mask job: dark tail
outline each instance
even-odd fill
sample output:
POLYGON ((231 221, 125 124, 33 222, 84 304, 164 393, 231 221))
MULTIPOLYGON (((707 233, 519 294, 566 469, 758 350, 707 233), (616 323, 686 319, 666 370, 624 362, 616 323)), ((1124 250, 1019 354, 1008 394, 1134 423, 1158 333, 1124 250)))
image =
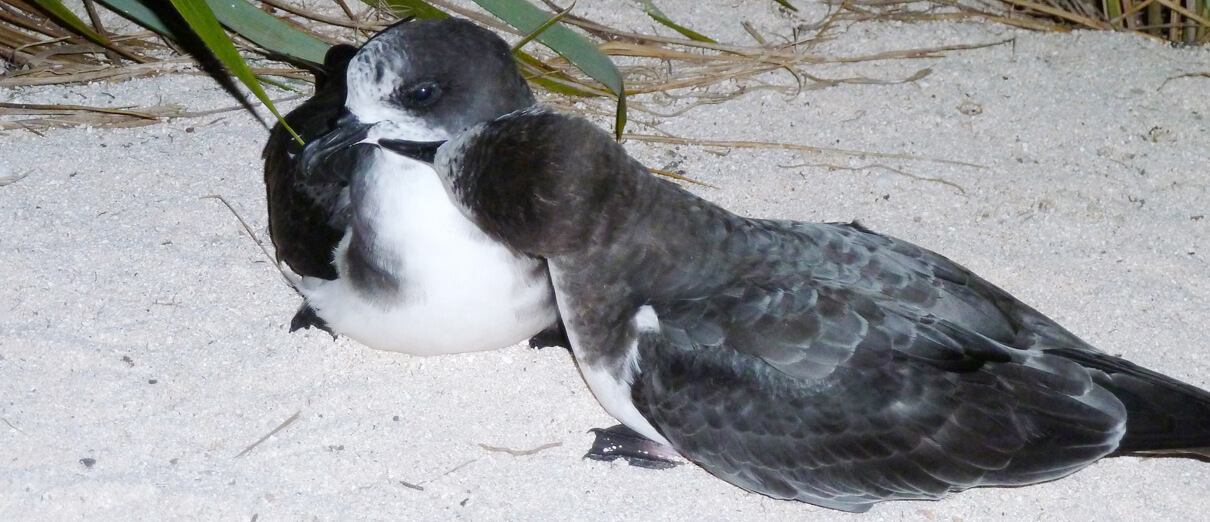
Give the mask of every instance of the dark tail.
POLYGON ((1048 353, 1069 359, 1098 372, 1093 372, 1094 382, 1111 392, 1125 405, 1127 412, 1127 431, 1114 454, 1140 453, 1157 454, 1194 454, 1210 458, 1210 392, 1198 388, 1116 357, 1101 353, 1067 349, 1051 349, 1048 353))

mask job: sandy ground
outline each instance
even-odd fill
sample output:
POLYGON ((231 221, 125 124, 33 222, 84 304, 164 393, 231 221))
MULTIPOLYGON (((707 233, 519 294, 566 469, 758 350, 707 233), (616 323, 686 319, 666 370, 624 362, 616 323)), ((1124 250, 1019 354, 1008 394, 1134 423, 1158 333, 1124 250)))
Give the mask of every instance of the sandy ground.
MULTIPOLYGON (((117 520, 181 518, 216 520, 470 519, 475 520, 840 520, 855 516, 743 492, 690 465, 663 472, 582 460, 590 428, 613 424, 588 392, 566 351, 518 346, 494 352, 426 358, 374 351, 315 332, 288 333, 286 326, 299 300, 224 206, 201 195, 222 194, 267 238, 259 152, 268 131, 253 114, 239 111, 134 129, 75 129, 0 133, 0 176, 28 175, 0 190, 0 511, 7 520, 117 520), (295 420, 253 449, 240 453, 289 419, 295 420), (525 449, 549 448, 519 457, 493 448, 525 449)), ((1177 76, 1210 71, 1210 49, 1179 49, 1122 34, 1036 34, 976 23, 882 24, 854 25, 823 50, 833 56, 1016 39, 1013 43, 916 60, 817 69, 818 76, 896 79, 930 67, 925 79, 900 85, 841 85, 791 96, 761 89, 672 118, 634 114, 677 136, 723 140, 766 140, 965 162, 979 166, 873 156, 629 143, 628 148, 652 167, 679 170, 718 187, 694 190, 742 214, 810 220, 859 220, 873 228, 940 251, 1004 287, 1102 348, 1206 388, 1210 383, 1210 119, 1209 78, 1177 76)), ((1198 520, 1210 510, 1210 464, 1188 460, 1117 458, 1053 483, 1024 488, 972 490, 943 501, 882 504, 862 520, 1198 520)), ((0 91, 0 101, 120 106, 174 103, 196 109, 230 106, 233 100, 204 76, 172 76, 126 83, 0 91)), ((783 37, 807 18, 786 16, 767 2, 747 2, 736 16, 720 1, 696 9, 689 0, 660 4, 672 16, 718 38, 747 41, 737 19, 783 37)), ((645 31, 652 26, 622 1, 582 2, 585 13, 645 31)))

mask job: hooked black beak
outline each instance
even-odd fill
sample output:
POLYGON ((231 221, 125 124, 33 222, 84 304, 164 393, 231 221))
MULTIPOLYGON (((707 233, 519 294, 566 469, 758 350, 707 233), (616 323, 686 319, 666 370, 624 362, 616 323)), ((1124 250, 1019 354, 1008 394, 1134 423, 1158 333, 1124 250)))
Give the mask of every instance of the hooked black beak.
POLYGON ((385 149, 426 163, 433 164, 435 160, 435 156, 440 146, 447 142, 439 141, 422 142, 391 139, 379 139, 379 145, 385 149))
POLYGON ((373 125, 359 122, 351 113, 345 112, 335 121, 335 125, 328 133, 308 142, 301 154, 300 160, 305 172, 313 172, 317 166, 333 153, 361 142, 367 138, 370 129, 373 125))

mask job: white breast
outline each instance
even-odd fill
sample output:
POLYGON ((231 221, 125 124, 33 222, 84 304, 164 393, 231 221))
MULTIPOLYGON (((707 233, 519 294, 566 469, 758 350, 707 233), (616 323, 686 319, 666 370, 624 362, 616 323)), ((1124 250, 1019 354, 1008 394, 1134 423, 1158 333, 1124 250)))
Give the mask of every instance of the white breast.
POLYGON ((375 232, 375 249, 400 262, 390 270, 399 276, 404 285, 398 301, 376 302, 348 282, 346 254, 350 237, 348 233, 336 249, 335 260, 341 277, 332 281, 304 278, 295 284, 315 311, 335 331, 373 348, 422 355, 430 355, 496 349, 515 344, 532 336, 554 322, 556 316, 548 280, 537 259, 517 257, 512 251, 491 240, 460 213, 447 196, 436 173, 429 166, 389 152, 379 152, 369 176, 369 200, 360 206, 373 212, 368 216, 375 232))
MULTIPOLYGON (((638 338, 633 339, 622 361, 606 361, 585 355, 601 348, 589 345, 593 340, 581 338, 574 329, 576 311, 564 300, 559 300, 559 311, 567 328, 567 335, 586 383, 605 411, 626 426, 647 438, 667 446, 672 446, 637 409, 631 396, 631 386, 638 368, 638 338), (586 364, 588 360, 599 361, 599 365, 586 364)), ((632 320, 637 331, 659 330, 658 318, 651 306, 641 306, 632 320)), ((557 269, 552 266, 550 274, 555 287, 559 289, 560 275, 557 269)))

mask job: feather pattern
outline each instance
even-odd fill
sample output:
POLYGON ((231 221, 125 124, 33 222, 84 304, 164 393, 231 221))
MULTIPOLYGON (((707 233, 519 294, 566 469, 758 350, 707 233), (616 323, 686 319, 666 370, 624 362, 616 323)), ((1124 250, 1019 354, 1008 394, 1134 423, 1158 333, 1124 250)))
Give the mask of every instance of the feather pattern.
POLYGON ((863 511, 884 500, 934 499, 975 486, 1028 484, 1063 477, 1115 451, 1210 447, 1210 394, 1096 350, 1039 312, 944 256, 857 225, 750 219, 738 216, 655 177, 588 121, 541 108, 511 115, 471 131, 437 153, 437 164, 449 190, 483 230, 516 249, 547 258, 575 355, 598 397, 626 388, 643 422, 622 421, 640 433, 648 424, 688 459, 737 486, 777 498, 794 499, 841 510, 863 511), (618 388, 599 384, 602 372, 613 376, 618 388))

